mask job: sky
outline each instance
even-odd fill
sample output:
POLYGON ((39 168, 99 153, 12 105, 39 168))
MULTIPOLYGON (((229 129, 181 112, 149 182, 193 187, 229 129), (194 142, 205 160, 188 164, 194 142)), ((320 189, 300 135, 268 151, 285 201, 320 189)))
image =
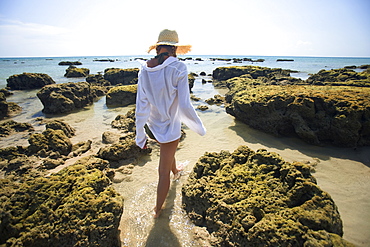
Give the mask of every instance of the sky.
POLYGON ((0 0, 0 57, 104 56, 139 55, 146 54, 148 47, 156 43, 160 30, 171 29, 178 31, 180 43, 193 45, 191 55, 292 56, 347 57, 370 57, 370 0, 196 0, 103 0, 0 0))

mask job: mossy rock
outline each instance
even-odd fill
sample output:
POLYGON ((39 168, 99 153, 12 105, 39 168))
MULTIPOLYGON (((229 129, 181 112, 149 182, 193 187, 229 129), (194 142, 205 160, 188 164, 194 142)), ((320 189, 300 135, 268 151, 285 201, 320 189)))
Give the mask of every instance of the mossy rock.
POLYGON ((110 180, 99 169, 88 169, 83 165, 73 165, 47 177, 39 176, 35 178, 30 175, 26 175, 18 181, 7 179, 0 179, 0 246, 28 246, 32 247, 53 246, 120 246, 118 227, 123 208, 123 199, 110 185, 110 180))
POLYGON ((135 68, 124 69, 114 68, 109 68, 104 71, 104 79, 108 81, 113 85, 119 85, 117 84, 126 85, 137 84, 138 76, 139 69, 135 68))
POLYGON ((75 129, 73 128, 68 124, 62 121, 58 120, 51 120, 46 123, 46 129, 50 129, 57 130, 59 129, 63 131, 67 137, 71 138, 71 137, 75 135, 75 129))
POLYGON ((238 66, 222 67, 216 68, 213 72, 212 77, 217 80, 222 81, 230 79, 234 77, 238 77, 242 75, 250 75, 251 78, 256 79, 260 77, 277 77, 275 76, 284 77, 289 77, 291 72, 295 72, 291 70, 286 70, 279 68, 270 68, 257 66, 253 66, 247 65, 249 66, 238 66))
POLYGON ((92 104, 95 96, 93 91, 89 83, 85 82, 81 82, 75 83, 69 82, 71 83, 66 83, 49 86, 43 88, 36 94, 41 101, 44 107, 42 112, 49 114, 54 114, 67 113, 84 107, 92 104))
POLYGON ((322 85, 343 86, 349 86, 366 87, 370 87, 370 70, 366 70, 362 72, 357 72, 347 68, 340 68, 342 69, 321 70, 317 73, 312 75, 306 80, 308 84, 317 85, 322 85))
POLYGON ((68 78, 81 77, 87 77, 89 75, 90 71, 89 69, 85 68, 78 68, 72 65, 70 65, 68 69, 67 68, 65 75, 63 76, 68 78))
POLYGON ((137 158, 145 154, 147 154, 151 152, 151 148, 143 149, 142 149, 136 145, 135 140, 132 138, 128 138, 121 140, 118 142, 106 147, 100 149, 98 153, 98 157, 109 161, 117 161, 129 159, 133 158, 137 158))
POLYGON ((124 115, 117 115, 115 119, 113 120, 111 124, 112 128, 116 128, 125 131, 126 133, 131 132, 135 132, 136 130, 135 119, 136 121, 135 114, 135 109, 133 109, 129 111, 124 115))
POLYGON ((137 103, 136 102, 137 88, 137 83, 136 85, 132 85, 118 86, 111 88, 106 95, 106 104, 112 106, 126 106, 137 103))
POLYGON ((329 143, 338 146, 353 147, 370 145, 370 88, 365 88, 338 86, 318 86, 288 85, 284 86, 274 85, 265 85, 258 83, 260 81, 247 78, 242 76, 231 79, 227 81, 230 89, 226 96, 227 105, 225 111, 252 127, 277 136, 296 136, 311 144, 320 145, 329 143))
POLYGON ((43 132, 30 135, 28 140, 29 144, 28 149, 29 154, 36 154, 41 151, 47 152, 49 151, 58 152, 63 155, 67 155, 71 152, 72 148, 72 143, 62 130, 47 129, 43 132))
POLYGON ((13 90, 19 90, 36 89, 44 87, 46 85, 55 84, 55 82, 49 75, 41 73, 24 73, 22 74, 18 74, 10 76, 7 80, 7 87, 11 88, 13 90))
POLYGON ((19 123, 13 120, 9 120, 0 124, 0 137, 4 137, 9 135, 14 132, 21 132, 26 131, 30 132, 35 130, 34 129, 32 125, 28 123, 19 123))
POLYGON ((206 153, 200 157, 182 190, 184 208, 192 221, 198 226, 206 227, 211 236, 212 246, 354 246, 340 238, 343 234, 342 223, 337 207, 331 197, 317 186, 315 178, 310 174, 310 167, 302 163, 287 163, 278 154, 268 152, 262 149, 254 151, 245 146, 241 146, 232 153, 225 151, 218 153, 206 153))

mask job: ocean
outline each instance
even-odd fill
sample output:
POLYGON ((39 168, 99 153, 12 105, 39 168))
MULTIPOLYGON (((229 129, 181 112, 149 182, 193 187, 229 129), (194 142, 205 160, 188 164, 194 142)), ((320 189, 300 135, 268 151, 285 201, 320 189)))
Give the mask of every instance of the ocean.
MULTIPOLYGON (((201 137, 190 131, 186 131, 186 139, 181 144, 176 154, 177 161, 186 163, 185 171, 187 175, 200 156, 207 152, 234 151, 239 145, 246 145, 255 150, 262 148, 278 153, 288 162, 296 161, 318 163, 315 175, 320 187, 331 195, 339 209, 344 224, 344 238, 359 246, 366 246, 370 241, 370 214, 368 209, 370 205, 370 147, 363 147, 355 150, 346 148, 330 147, 318 147, 310 145, 294 138, 278 138, 250 128, 227 114, 223 106, 211 105, 207 111, 197 111, 207 129, 207 135, 201 137), (357 202, 361 197, 361 203, 357 202)), ((120 226, 122 246, 201 246, 193 239, 197 228, 189 221, 181 207, 181 185, 186 182, 186 175, 177 182, 172 183, 163 214, 159 220, 154 221, 150 215, 155 203, 159 147, 153 144, 153 152, 150 158, 140 159, 129 178, 113 184, 115 188, 125 199, 125 207, 120 226)), ((200 55, 186 55, 179 58, 193 58, 185 61, 189 72, 197 73, 204 72, 208 75, 197 77, 192 91, 195 96, 202 99, 198 102, 193 102, 194 107, 207 104, 205 100, 217 94, 224 94, 226 89, 215 89, 211 83, 202 84, 202 79, 211 80, 212 71, 217 67, 247 65, 254 65, 273 68, 291 69, 297 71, 292 76, 305 79, 323 69, 328 70, 348 66, 370 64, 370 58, 310 57, 296 57, 200 55), (237 58, 264 59, 264 62, 250 62, 234 63, 226 61, 215 61, 211 58, 237 58), (277 59, 292 59, 295 61, 277 62, 277 59)), ((8 97, 6 101, 18 103, 23 109, 19 115, 10 118, 18 122, 27 122, 32 124, 37 132, 43 131, 45 127, 39 124, 36 118, 58 119, 66 122, 76 130, 76 136, 71 138, 72 144, 81 141, 92 140, 92 149, 88 154, 94 154, 103 146, 102 133, 106 131, 119 131, 111 128, 111 123, 118 114, 124 114, 134 107, 106 107, 104 96, 91 105, 73 113, 58 115, 47 115, 42 112, 43 107, 36 94, 39 90, 26 90, 24 91, 13 91, 14 95, 8 97)), ((65 78, 64 74, 68 66, 58 66, 59 61, 79 61, 83 64, 77 67, 90 68, 90 74, 96 74, 108 68, 139 68, 139 63, 134 59, 153 57, 148 55, 133 56, 22 58, 0 58, 0 88, 6 87, 6 79, 13 75, 25 72, 34 73, 46 73, 59 83, 84 81, 84 78, 65 78), (115 62, 98 62, 97 59, 110 59, 115 62)), ((28 133, 19 133, 0 139, 0 147, 19 145, 28 145, 28 133)))

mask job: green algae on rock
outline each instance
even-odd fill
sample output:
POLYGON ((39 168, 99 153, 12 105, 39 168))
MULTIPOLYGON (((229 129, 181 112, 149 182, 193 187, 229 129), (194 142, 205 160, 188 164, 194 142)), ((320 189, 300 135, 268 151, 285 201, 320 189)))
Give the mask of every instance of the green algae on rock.
POLYGON ((64 77, 70 78, 77 77, 87 77, 89 75, 90 71, 89 69, 85 68, 78 68, 72 65, 70 65, 66 71, 66 74, 65 72, 64 77))
POLYGON ((212 77, 216 80, 217 80, 221 81, 230 79, 234 77, 238 77, 242 75, 249 75, 251 79, 256 79, 260 77, 272 78, 289 77, 290 77, 290 73, 294 72, 298 72, 297 71, 289 70, 278 68, 270 68, 257 66, 253 66, 247 65, 249 66, 238 66, 222 67, 216 68, 213 72, 212 77))
POLYGON ((36 89, 44 87, 46 85, 55 84, 55 82, 49 75, 41 73, 24 73, 22 74, 18 74, 10 76, 7 80, 7 87, 11 88, 13 90, 19 90, 36 89))
POLYGON ((37 93, 37 96, 40 100, 44 106, 43 111, 44 113, 53 114, 65 113, 70 112, 74 110, 79 109, 92 104, 94 99, 96 96, 94 92, 95 91, 91 89, 91 85, 87 82, 81 82, 75 83, 69 82, 71 83, 66 83, 54 85, 50 85, 43 88, 37 93))
POLYGON ((83 165, 73 165, 47 177, 26 175, 16 181, 10 178, 0 180, 0 246, 32 246, 36 247, 49 246, 120 246, 118 227, 123 208, 123 199, 110 185, 110 181, 100 169, 89 169, 83 165))
POLYGON ((262 149, 255 152, 245 146, 241 146, 232 153, 224 150, 219 153, 206 153, 199 159, 182 190, 184 208, 191 219, 197 226, 206 227, 211 236, 210 240, 213 246, 354 246, 341 238, 343 234, 341 218, 334 202, 331 197, 317 186, 315 179, 310 173, 310 167, 302 163, 287 163, 278 154, 268 152, 262 149))
POLYGON ((297 136, 307 142, 313 144, 318 145, 329 143, 337 146, 352 147, 370 145, 370 89, 366 87, 326 86, 302 85, 264 85, 261 81, 248 78, 243 76, 230 79, 226 82, 231 90, 226 94, 227 107, 226 105, 226 111, 240 120, 254 128, 279 136, 297 136))
POLYGON ((347 86, 370 87, 370 69, 368 68, 362 72, 357 72, 353 70, 345 68, 340 68, 342 69, 321 70, 317 73, 312 75, 306 80, 308 84, 317 85, 325 85, 340 86, 338 85, 347 86))
POLYGON ((126 85, 137 84, 139 69, 135 68, 124 69, 114 68, 109 68, 104 71, 104 79, 108 81, 113 85, 119 85, 117 84, 126 85))
POLYGON ((27 123, 19 123, 13 120, 7 120, 9 121, 2 122, 0 125, 0 137, 4 137, 9 135, 14 132, 18 132, 29 131, 29 132, 34 131, 34 129, 31 124, 27 123))
POLYGON ((136 83, 136 85, 132 85, 118 86, 111 88, 106 95, 106 104, 112 106, 127 106, 131 104, 135 104, 136 103, 137 85, 136 83))

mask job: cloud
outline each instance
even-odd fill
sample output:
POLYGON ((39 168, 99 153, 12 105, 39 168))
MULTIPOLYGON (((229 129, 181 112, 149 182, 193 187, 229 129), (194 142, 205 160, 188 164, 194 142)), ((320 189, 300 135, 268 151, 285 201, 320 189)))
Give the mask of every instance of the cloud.
POLYGON ((49 25, 33 23, 28 23, 16 20, 0 20, 0 56, 22 56, 26 55, 35 56, 40 56, 47 55, 47 52, 57 52, 61 48, 62 42, 70 34, 70 30, 65 28, 49 25), (40 54, 39 51, 45 51, 45 54, 40 54))

